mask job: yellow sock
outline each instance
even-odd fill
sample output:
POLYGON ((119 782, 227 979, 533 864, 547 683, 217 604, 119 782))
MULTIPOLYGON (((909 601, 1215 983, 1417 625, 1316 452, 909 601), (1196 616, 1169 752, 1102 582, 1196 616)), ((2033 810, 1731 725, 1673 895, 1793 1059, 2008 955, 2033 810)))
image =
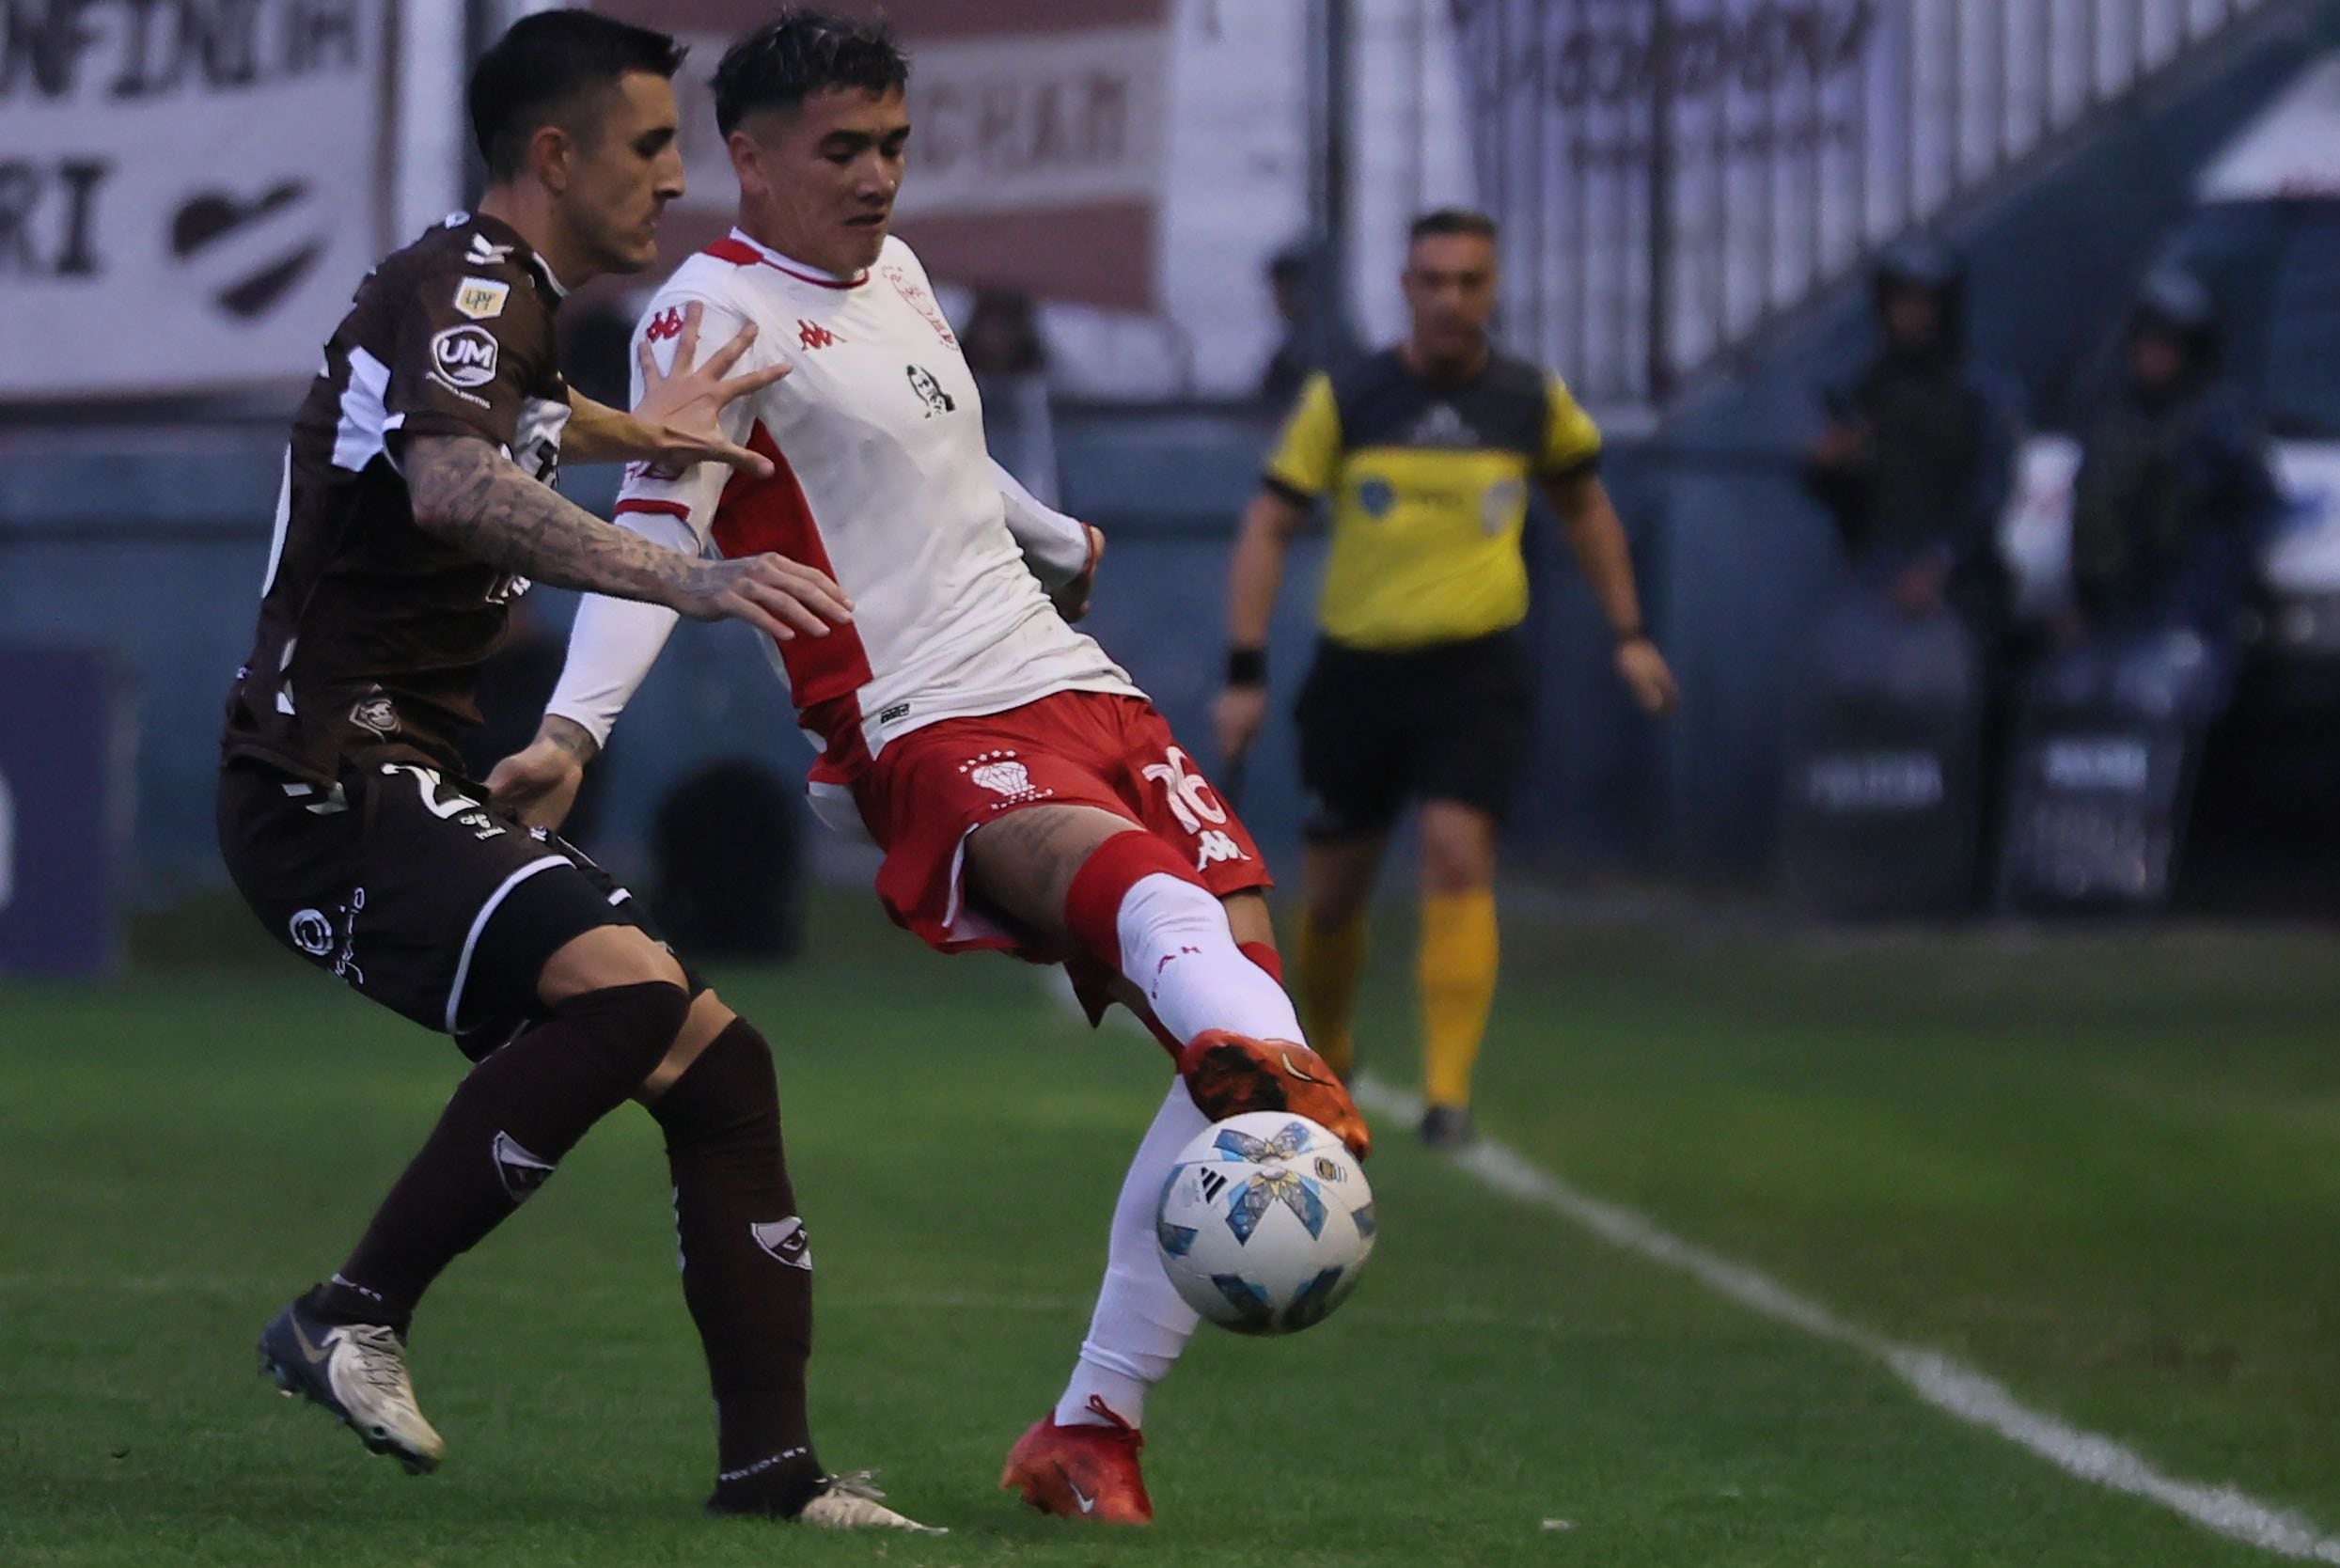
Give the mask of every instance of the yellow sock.
POLYGON ((1428 1105, 1468 1106, 1472 1068, 1478 1054, 1496 985, 1499 949, 1495 901, 1490 889, 1426 896, 1422 902, 1418 975, 1424 1027, 1424 1096, 1428 1105))
POLYGON ((1357 995, 1368 951, 1367 924, 1361 915, 1344 926, 1320 929, 1304 912, 1299 921, 1296 954, 1296 998, 1309 1043, 1343 1079, 1350 1075, 1356 1060, 1351 1027, 1357 995))

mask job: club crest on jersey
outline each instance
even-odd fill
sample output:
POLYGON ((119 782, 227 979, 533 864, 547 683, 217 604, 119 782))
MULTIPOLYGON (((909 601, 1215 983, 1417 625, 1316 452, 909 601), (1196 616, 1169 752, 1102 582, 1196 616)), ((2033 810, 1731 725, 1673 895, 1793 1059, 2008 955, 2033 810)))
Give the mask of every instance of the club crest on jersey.
POLYGON ((495 380, 499 355, 498 341, 487 329, 472 323, 445 329, 432 337, 432 372, 455 388, 470 388, 483 385, 495 380))
POLYGON ((926 403, 926 417, 950 414, 956 409, 955 400, 946 391, 934 374, 922 367, 911 364, 904 368, 912 390, 926 403))
POLYGON ((391 698, 378 688, 354 703, 348 716, 352 725, 385 738, 400 730, 401 722, 391 698))
POLYGON ((823 349, 844 342, 843 338, 829 329, 805 319, 800 318, 797 323, 800 335, 800 348, 809 351, 823 349))
POLYGON ((510 285, 502 281, 468 276, 461 280, 454 299, 454 309, 473 321, 490 320, 501 315, 509 297, 510 285))

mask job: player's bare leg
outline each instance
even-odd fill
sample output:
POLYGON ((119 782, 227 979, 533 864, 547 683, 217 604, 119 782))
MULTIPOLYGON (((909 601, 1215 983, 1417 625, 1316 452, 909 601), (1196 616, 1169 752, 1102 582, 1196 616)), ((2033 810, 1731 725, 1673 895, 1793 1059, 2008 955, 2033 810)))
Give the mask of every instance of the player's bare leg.
POLYGON ((1487 811, 1453 801, 1430 800, 1421 811, 1421 923, 1417 975, 1423 1031, 1423 1139, 1437 1148, 1465 1147, 1474 1136, 1469 1110, 1471 1072, 1483 1039, 1496 984, 1499 951, 1493 885, 1498 824, 1487 811))
POLYGON ((1356 1058, 1352 1021, 1368 950, 1368 908, 1389 839, 1378 834, 1369 838, 1307 843, 1302 854, 1303 913, 1296 941, 1294 991, 1310 1041, 1336 1072, 1346 1077, 1354 1069, 1356 1058))

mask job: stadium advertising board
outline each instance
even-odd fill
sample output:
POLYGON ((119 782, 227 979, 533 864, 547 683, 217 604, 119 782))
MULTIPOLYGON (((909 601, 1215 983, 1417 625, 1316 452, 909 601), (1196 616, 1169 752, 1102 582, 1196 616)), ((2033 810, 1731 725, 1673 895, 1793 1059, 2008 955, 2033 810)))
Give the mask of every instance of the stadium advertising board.
MULTIPOLYGON (((1016 288, 1039 297, 1143 311, 1156 305, 1157 229, 1169 125, 1169 0, 1004 0, 974 7, 958 0, 891 0, 883 11, 914 60, 909 95, 915 124, 912 170, 900 205, 897 227, 941 282, 1016 288)), ((693 47, 680 86, 689 189, 679 216, 693 219, 674 231, 684 243, 702 243, 729 225, 736 189, 705 86, 728 43, 773 13, 763 0, 601 0, 598 9, 678 33, 693 47)))
POLYGON ((100 3, 7 7, 0 45, 0 307, 14 328, 0 365, 0 398, 20 400, 191 391, 306 376, 357 278, 382 255, 388 0, 245 0, 230 5, 100 3))

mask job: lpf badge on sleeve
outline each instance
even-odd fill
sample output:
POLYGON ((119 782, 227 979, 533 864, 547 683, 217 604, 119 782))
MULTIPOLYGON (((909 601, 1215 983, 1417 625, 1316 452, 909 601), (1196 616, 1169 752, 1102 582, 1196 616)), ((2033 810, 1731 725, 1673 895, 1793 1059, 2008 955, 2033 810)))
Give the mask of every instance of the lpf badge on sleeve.
POLYGON ((510 293, 510 284, 501 281, 466 276, 461 282, 454 300, 455 310, 474 321, 494 319, 502 313, 510 293))

